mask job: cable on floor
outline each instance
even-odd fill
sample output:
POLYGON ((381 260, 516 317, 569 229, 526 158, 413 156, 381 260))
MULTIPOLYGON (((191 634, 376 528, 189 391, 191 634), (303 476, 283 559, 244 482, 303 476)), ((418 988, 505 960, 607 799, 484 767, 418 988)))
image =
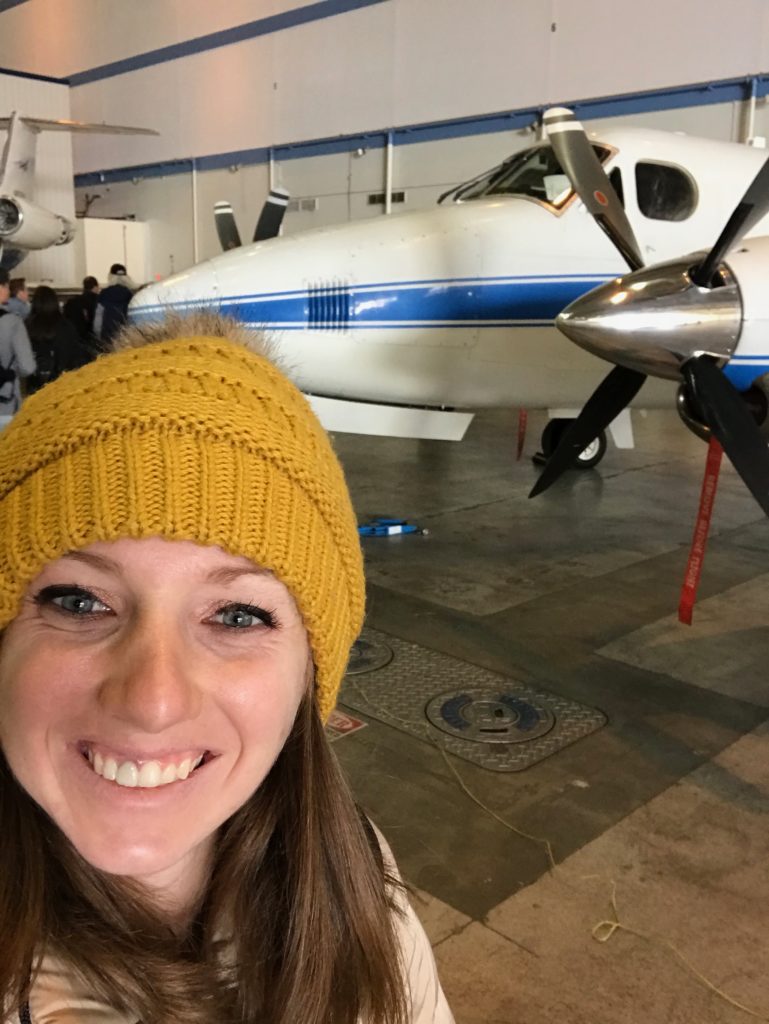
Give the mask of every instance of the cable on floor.
MULTIPOLYGON (((605 879, 612 886, 610 899, 613 915, 612 919, 599 921, 592 930, 592 937, 598 942, 607 943, 617 931, 624 931, 672 954, 699 983, 719 998, 755 1019, 769 1024, 769 1015, 751 1008, 735 999, 712 982, 671 942, 663 937, 647 934, 622 923, 619 918, 616 895, 616 882, 612 879, 605 879)), ((547 872, 577 893, 563 867, 556 862, 551 842, 547 839, 530 834, 512 824, 487 805, 470 790, 446 752, 435 740, 428 725, 422 723, 425 739, 439 751, 448 769, 465 795, 494 820, 518 836, 543 848, 548 862, 547 872)), ((385 718, 412 729, 415 723, 398 717, 369 696, 356 677, 348 678, 348 684, 356 689, 365 702, 385 718)))

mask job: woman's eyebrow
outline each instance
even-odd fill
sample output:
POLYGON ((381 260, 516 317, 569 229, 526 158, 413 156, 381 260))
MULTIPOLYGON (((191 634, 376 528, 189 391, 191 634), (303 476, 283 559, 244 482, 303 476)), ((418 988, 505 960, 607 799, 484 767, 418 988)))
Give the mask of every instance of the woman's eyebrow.
POLYGON ((96 554, 90 552, 77 550, 68 552, 61 559, 69 559, 81 561, 95 568, 110 571, 117 573, 122 573, 122 568, 119 563, 105 556, 96 554))
POLYGON ((255 565, 250 566, 238 567, 221 567, 210 572, 207 577, 208 582, 217 583, 222 584, 232 582, 244 575, 251 575, 261 577, 273 577, 273 573, 269 570, 255 565))

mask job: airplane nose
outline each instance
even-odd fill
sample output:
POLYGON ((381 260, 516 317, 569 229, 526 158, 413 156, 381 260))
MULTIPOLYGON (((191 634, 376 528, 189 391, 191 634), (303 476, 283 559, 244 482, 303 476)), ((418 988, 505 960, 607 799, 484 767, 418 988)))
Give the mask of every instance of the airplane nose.
POLYGON ((726 266, 721 269, 722 286, 702 288, 692 283, 688 271, 702 262, 702 255, 690 256, 647 267, 606 283, 572 302, 556 319, 557 327, 577 345, 608 361, 649 375, 675 380, 681 379, 680 366, 692 356, 707 353, 719 359, 728 359, 735 350, 740 335, 742 306, 736 281, 726 266))

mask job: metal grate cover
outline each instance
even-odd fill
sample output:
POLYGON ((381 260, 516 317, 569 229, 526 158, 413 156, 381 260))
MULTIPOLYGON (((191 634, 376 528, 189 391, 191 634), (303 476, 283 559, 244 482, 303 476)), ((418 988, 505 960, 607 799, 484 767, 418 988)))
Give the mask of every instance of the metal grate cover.
POLYGON ((541 703, 537 704, 523 698, 510 687, 491 689, 469 688, 440 695, 428 702, 425 712, 431 724, 452 736, 481 743, 517 743, 530 742, 549 732, 555 726, 555 717, 551 710, 541 703))
POLYGON ((380 669, 389 664, 393 657, 393 649, 381 639, 370 636, 371 631, 368 631, 353 644, 347 668, 347 675, 351 676, 372 672, 380 669))
POLYGON ((497 772, 521 771, 602 727, 608 719, 601 711, 546 691, 532 688, 465 662, 372 629, 364 629, 361 639, 375 647, 389 645, 394 655, 388 665, 364 675, 345 677, 340 696, 342 704, 434 744, 468 761, 497 772), (497 721, 513 734, 508 742, 497 732, 496 741, 488 742, 497 721), (478 735, 489 729, 485 740, 466 738, 472 733, 478 735))

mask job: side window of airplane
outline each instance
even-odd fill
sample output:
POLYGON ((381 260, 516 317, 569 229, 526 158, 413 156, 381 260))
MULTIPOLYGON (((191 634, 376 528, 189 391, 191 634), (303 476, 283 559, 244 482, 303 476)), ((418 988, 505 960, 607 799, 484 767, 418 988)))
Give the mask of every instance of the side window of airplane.
POLYGON ((670 165, 647 162, 637 162, 635 170, 637 201, 640 212, 647 218, 668 221, 681 221, 687 219, 695 210, 697 203, 696 189, 693 180, 683 169, 670 165))

